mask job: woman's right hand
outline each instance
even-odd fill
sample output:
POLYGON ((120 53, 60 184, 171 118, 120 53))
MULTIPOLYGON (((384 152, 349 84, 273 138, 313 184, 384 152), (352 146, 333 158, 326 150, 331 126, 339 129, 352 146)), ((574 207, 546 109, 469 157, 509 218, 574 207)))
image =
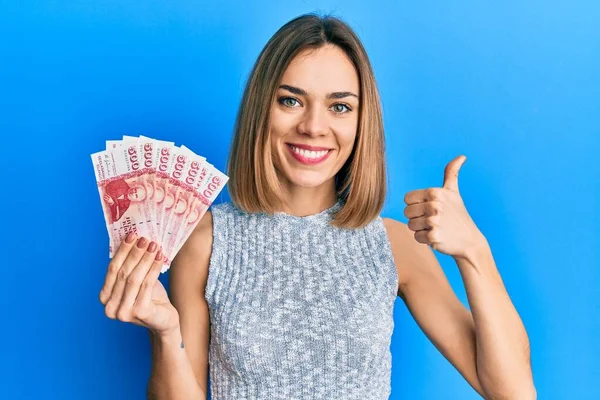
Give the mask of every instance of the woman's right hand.
POLYGON ((109 264, 104 284, 99 295, 101 303, 105 306, 105 313, 108 318, 117 319, 124 322, 130 322, 143 326, 160 335, 165 335, 179 328, 179 314, 169 300, 166 290, 158 279, 162 266, 164 257, 157 244, 142 237, 137 240, 134 233, 130 232, 122 243, 109 264))

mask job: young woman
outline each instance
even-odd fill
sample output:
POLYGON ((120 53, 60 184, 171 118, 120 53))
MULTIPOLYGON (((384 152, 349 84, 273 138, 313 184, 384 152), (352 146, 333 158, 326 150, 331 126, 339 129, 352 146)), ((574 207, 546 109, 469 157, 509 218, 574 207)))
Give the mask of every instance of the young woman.
POLYGON ((211 207, 180 251, 170 268, 170 298, 157 278, 161 267, 159 244, 129 236, 111 262, 100 297, 108 317, 145 326, 151 333, 153 366, 148 388, 149 397, 160 399, 205 399, 210 375, 211 399, 387 399, 391 392, 391 342, 394 300, 400 296, 425 334, 480 395, 492 399, 535 399, 527 334, 499 276, 487 241, 468 215, 458 191, 458 170, 466 158, 461 155, 447 165, 443 187, 412 191, 405 196, 407 224, 380 216, 386 192, 384 133, 378 92, 367 54, 354 32, 338 18, 305 15, 288 22, 271 38, 259 56, 249 78, 240 107, 227 171, 232 202, 211 207), (472 314, 462 305, 454 293, 429 246, 454 258, 465 283, 472 314))

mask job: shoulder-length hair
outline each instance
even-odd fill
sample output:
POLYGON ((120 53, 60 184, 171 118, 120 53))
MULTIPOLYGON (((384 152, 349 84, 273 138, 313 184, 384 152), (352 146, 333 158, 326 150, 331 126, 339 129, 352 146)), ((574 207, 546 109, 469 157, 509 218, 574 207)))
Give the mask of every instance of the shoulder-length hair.
POLYGON ((264 212, 271 214, 281 209, 283 204, 281 189, 272 158, 270 142, 270 109, 285 70, 294 57, 305 50, 315 49, 331 43, 345 52, 357 71, 360 87, 360 101, 357 134, 354 147, 347 161, 336 175, 335 180, 336 194, 344 203, 333 217, 331 224, 337 227, 351 229, 363 227, 380 214, 386 194, 385 148, 381 104, 372 68, 364 47, 356 34, 346 23, 335 17, 304 14, 283 25, 270 39, 261 52, 249 76, 241 102, 234 129, 234 136, 227 166, 229 179, 228 190, 233 203, 239 208, 247 212, 264 212))

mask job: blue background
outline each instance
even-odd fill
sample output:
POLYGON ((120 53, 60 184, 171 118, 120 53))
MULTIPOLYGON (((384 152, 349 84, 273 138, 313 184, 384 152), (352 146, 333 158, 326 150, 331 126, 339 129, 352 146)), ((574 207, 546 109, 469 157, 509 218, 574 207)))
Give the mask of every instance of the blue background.
MULTIPOLYGON (((107 319, 98 298, 107 263, 107 237, 89 155, 104 148, 104 140, 139 133, 188 145, 224 170, 234 121, 242 90, 255 58, 270 36, 289 19, 309 11, 333 13, 351 23, 364 42, 376 72, 384 109, 390 189, 383 215, 405 221, 403 197, 409 191, 442 184, 444 166, 460 153, 469 157, 460 172, 459 186, 468 211, 488 239, 505 284, 527 328, 531 342, 535 382, 541 399, 600 399, 600 311, 598 299, 600 292, 600 164, 600 6, 594 1, 423 1, 317 2, 233 1, 227 2, 87 1, 0 1, 0 116, 2 187, 4 277, 1 281, 1 309, 0 396, 4 399, 143 399, 151 365, 147 330, 107 319)), ((392 399, 476 399, 476 393, 428 341, 398 298, 393 339, 392 399)), ((465 290, 452 258, 437 254, 458 296, 466 304, 465 290)), ((217 202, 229 200, 224 192, 217 202)))

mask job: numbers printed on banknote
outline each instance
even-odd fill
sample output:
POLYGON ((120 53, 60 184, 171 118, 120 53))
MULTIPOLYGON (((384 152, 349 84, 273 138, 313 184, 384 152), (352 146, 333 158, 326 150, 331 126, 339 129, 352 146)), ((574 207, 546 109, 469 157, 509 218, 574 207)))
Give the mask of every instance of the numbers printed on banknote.
POLYGON ((106 140, 106 149, 91 155, 97 184, 109 238, 109 257, 112 257, 122 241, 130 231, 158 243, 162 248, 164 256, 162 272, 168 270, 170 263, 228 181, 228 177, 200 156, 184 146, 178 147, 172 142, 163 141, 143 136, 136 137, 124 135, 122 140, 106 140))

